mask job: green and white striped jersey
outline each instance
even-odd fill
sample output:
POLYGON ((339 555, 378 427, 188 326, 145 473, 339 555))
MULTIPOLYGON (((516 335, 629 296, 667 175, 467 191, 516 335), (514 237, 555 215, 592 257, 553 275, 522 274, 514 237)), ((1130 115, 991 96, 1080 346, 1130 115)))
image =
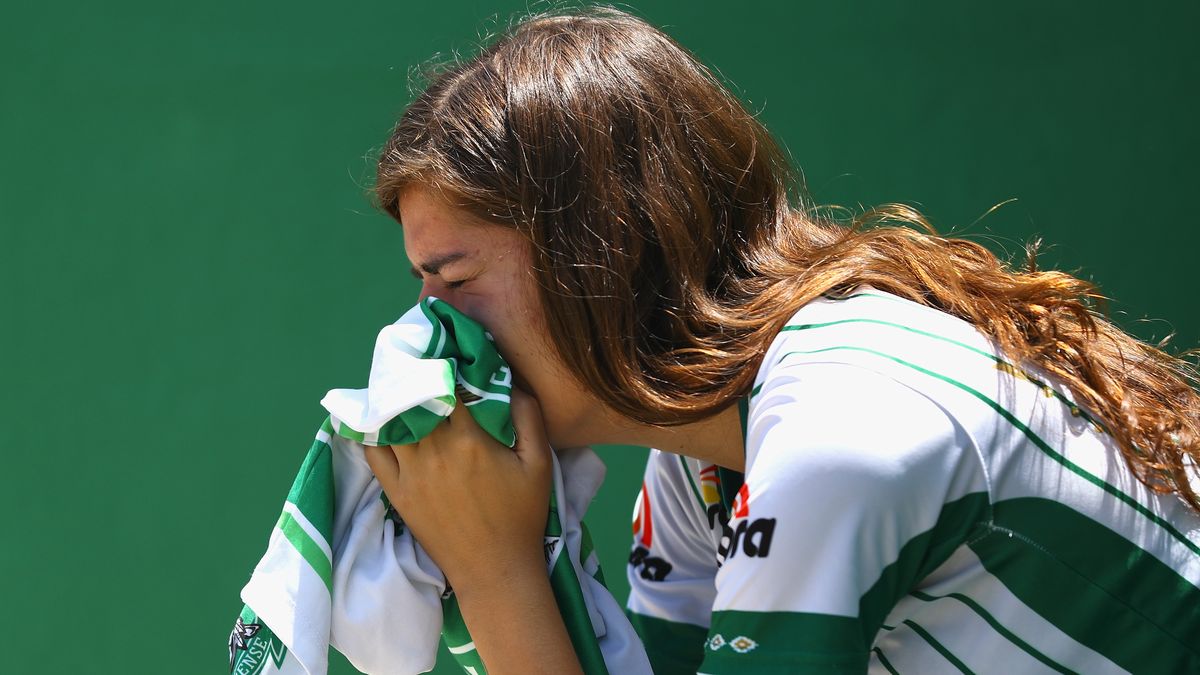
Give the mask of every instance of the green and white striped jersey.
POLYGON ((652 451, 635 512, 629 611, 658 673, 875 673, 1200 672, 1200 519, 1178 497, 1155 495, 1132 476, 1107 433, 1076 405, 1067 389, 1009 362, 969 323, 889 294, 868 290, 841 299, 823 298, 803 307, 774 341, 761 365, 746 412, 746 472, 744 477, 689 458, 652 451))

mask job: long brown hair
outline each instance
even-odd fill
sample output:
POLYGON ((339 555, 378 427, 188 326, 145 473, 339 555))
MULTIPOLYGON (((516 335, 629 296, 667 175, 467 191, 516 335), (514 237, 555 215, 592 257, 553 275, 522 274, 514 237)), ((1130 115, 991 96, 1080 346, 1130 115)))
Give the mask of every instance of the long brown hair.
POLYGON ((963 318, 988 335, 1016 362, 1031 364, 1063 383, 1115 438, 1134 474, 1158 492, 1175 492, 1200 511, 1187 464, 1200 465, 1200 397, 1192 386, 1196 372, 1187 363, 1127 335, 1101 316, 1094 286, 1064 273, 1038 270, 1033 262, 1016 272, 978 243, 936 236, 920 214, 904 205, 885 205, 843 224, 810 206, 791 166, 771 135, 695 57, 663 33, 627 13, 603 7, 536 16, 519 23, 472 59, 439 71, 402 116, 379 159, 375 194, 380 207, 397 219, 399 194, 413 183, 436 189, 482 219, 518 228, 531 240, 543 307, 559 355, 588 388, 619 413, 644 423, 673 426, 711 416, 748 392, 765 349, 791 314, 819 295, 868 284, 963 318))

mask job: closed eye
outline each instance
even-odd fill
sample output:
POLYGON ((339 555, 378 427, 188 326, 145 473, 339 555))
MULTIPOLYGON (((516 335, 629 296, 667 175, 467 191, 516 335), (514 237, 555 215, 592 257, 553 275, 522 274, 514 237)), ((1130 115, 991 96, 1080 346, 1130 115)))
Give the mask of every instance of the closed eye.
MULTIPOLYGON (((465 279, 461 279, 463 280, 443 281, 443 285, 448 289, 457 289, 464 285, 469 280, 465 279)), ((410 268, 410 272, 414 278, 420 281, 424 281, 424 278, 420 271, 415 266, 410 268)))

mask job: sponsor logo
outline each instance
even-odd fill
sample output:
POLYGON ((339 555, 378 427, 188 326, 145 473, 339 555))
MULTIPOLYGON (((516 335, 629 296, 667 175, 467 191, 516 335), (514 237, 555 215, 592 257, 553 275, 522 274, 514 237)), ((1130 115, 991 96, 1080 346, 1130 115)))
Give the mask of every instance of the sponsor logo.
POLYGON ((729 518, 719 504, 708 507, 709 526, 715 530, 720 528, 721 538, 718 548, 718 563, 722 565, 740 552, 746 556, 763 558, 769 556, 776 524, 776 518, 750 519, 750 507, 751 495, 749 485, 743 484, 736 497, 732 506, 733 516, 729 518), (736 527, 730 527, 730 521, 737 521, 736 527))
POLYGON ((674 567, 669 562, 662 558, 649 555, 650 551, 644 547, 638 546, 630 553, 629 564, 635 568, 640 568, 640 578, 649 581, 663 581, 674 567))
POLYGON ((644 482, 635 507, 635 515, 633 523, 634 548, 629 557, 629 564, 635 568, 640 568, 639 574, 641 578, 650 581, 661 581, 666 578, 672 568, 672 564, 662 558, 649 555, 653 539, 652 507, 647 488, 644 482))
POLYGON ((747 484, 743 483, 736 496, 733 505, 733 518, 747 518, 749 514, 749 489, 747 484))

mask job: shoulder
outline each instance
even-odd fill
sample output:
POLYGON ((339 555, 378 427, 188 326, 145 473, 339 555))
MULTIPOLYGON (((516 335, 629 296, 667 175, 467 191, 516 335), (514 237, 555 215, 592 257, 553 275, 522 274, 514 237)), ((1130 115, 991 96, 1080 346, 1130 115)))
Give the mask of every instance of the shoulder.
MULTIPOLYGON (((831 532, 840 531, 850 538, 836 552, 884 563, 906 540, 936 525, 949 505, 970 502, 972 513, 989 503, 988 471, 974 429, 976 412, 951 399, 940 381, 927 375, 928 366, 957 370, 937 340, 923 335, 935 331, 981 352, 990 345, 965 322, 890 296, 823 302, 805 308, 774 343, 761 369, 749 402, 746 430, 746 480, 739 511, 751 521, 777 518, 779 534, 792 533, 778 540, 781 558, 810 559, 814 541, 829 549, 831 532), (896 335, 921 330, 915 342, 896 335)), ((996 370, 980 354, 967 350, 987 377, 995 378, 996 370)), ((859 587, 871 578, 870 564, 863 564, 859 587)))
POLYGON ((748 468, 763 463, 773 471, 811 471, 822 466, 862 469, 859 479, 906 477, 917 465, 927 468, 929 463, 952 465, 982 461, 973 447, 981 409, 976 405, 963 405, 974 387, 994 390, 999 376, 994 345, 971 325, 955 317, 882 292, 866 290, 838 299, 823 298, 806 305, 787 323, 764 357, 750 397, 746 439, 748 468))
POLYGON ((967 429, 971 425, 938 374, 969 370, 995 381, 994 346, 971 325, 954 317, 886 293, 867 289, 839 298, 821 298, 805 306, 785 325, 763 359, 750 397, 746 433, 747 468, 791 479, 842 487, 844 483, 901 480, 916 490, 926 471, 936 464, 948 470, 964 462, 978 464, 967 429))
POLYGON ((807 537, 825 537, 830 528, 843 527, 867 537, 867 531, 896 532, 897 517, 910 521, 898 529, 915 535, 937 521, 945 505, 969 495, 987 494, 987 475, 972 438, 946 410, 928 395, 882 373, 848 363, 823 363, 784 367, 751 401, 746 434, 747 468, 742 512, 770 518, 804 519, 812 531, 795 540, 803 548, 807 537))
MULTIPOLYGON (((728 522, 714 611, 727 613, 721 631, 748 631, 737 617, 798 613, 824 617, 840 626, 845 621, 857 622, 865 598, 880 583, 907 588, 922 568, 918 565, 895 567, 898 560, 922 560, 931 546, 957 546, 977 524, 988 518, 987 476, 969 438, 937 401, 918 389, 862 364, 833 361, 790 363, 774 368, 750 402, 746 434, 747 470, 728 522), (884 573, 892 567, 904 573, 884 573)), ((877 616, 861 626, 853 622, 853 631, 868 630, 877 616)))
POLYGON ((926 393, 881 373, 850 363, 804 363, 781 366, 749 403, 746 432, 747 473, 767 471, 800 479, 815 469, 819 481, 837 476, 821 476, 829 470, 857 469, 875 474, 904 474, 913 462, 957 448, 964 440, 953 417, 926 393))

